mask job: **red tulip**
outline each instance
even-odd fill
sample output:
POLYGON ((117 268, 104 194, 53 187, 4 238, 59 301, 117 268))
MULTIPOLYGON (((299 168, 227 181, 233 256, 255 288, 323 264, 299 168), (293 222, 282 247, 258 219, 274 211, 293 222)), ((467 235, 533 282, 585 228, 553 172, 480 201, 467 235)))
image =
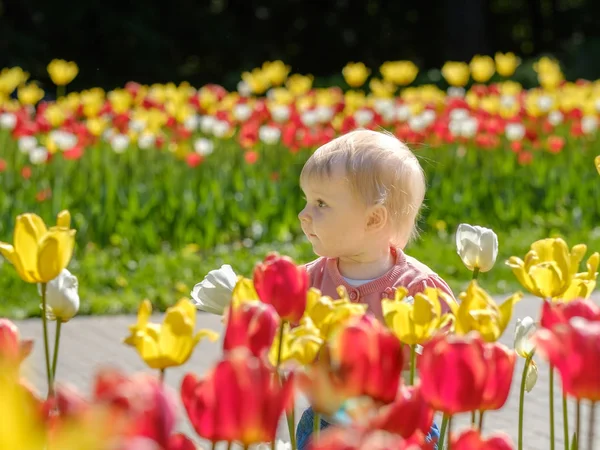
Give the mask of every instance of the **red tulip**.
POLYGON ((332 365, 336 382, 348 397, 368 396, 383 403, 391 403, 395 399, 399 386, 403 364, 403 356, 402 345, 392 333, 375 319, 369 316, 363 316, 348 323, 335 337, 330 346, 332 365))
POLYGON ((392 403, 381 408, 376 417, 370 422, 369 427, 375 429, 379 429, 400 435, 404 438, 408 438, 418 431, 427 434, 430 430, 433 420, 434 411, 425 401, 421 392, 420 385, 406 387, 401 387, 395 399, 392 403))
POLYGON ((540 322, 542 328, 552 329, 556 324, 567 324, 572 317, 582 317, 593 322, 600 321, 600 308, 590 300, 578 299, 567 303, 551 303, 546 301, 543 303, 540 322))
POLYGON ((479 432, 473 429, 465 430, 461 435, 451 437, 451 446, 452 450, 513 450, 513 445, 507 435, 499 433, 493 434, 486 439, 482 438, 479 432))
POLYGON ((421 378, 421 388, 424 398, 434 409, 451 415, 480 409, 487 382, 489 361, 486 360, 486 352, 484 343, 478 333, 473 332, 463 336, 445 335, 438 335, 425 344, 418 365, 421 378))
POLYGON ((588 399, 594 401, 600 401, 600 370, 598 370, 598 362, 600 358, 600 321, 593 322, 581 317, 574 317, 567 323, 558 323, 551 329, 542 329, 537 331, 532 338, 539 354, 560 372, 564 392, 577 399, 588 399))
POLYGON ((426 442, 424 436, 418 433, 407 440, 398 435, 381 430, 371 430, 357 427, 345 428, 332 427, 322 433, 316 442, 312 442, 309 447, 309 450, 431 450, 435 447, 433 442, 426 442))
POLYGON ((0 363, 4 364, 5 363, 16 368, 31 352, 33 345, 33 340, 21 340, 19 336, 19 331, 16 325, 11 321, 4 318, 0 318, 0 363))
POLYGON ((188 416, 194 428, 199 435, 213 442, 220 441, 239 441, 247 445, 255 443, 272 441, 275 437, 279 418, 284 410, 289 408, 293 393, 293 374, 281 386, 268 366, 260 360, 254 357, 245 349, 240 348, 228 353, 205 378, 201 380, 191 373, 184 377, 181 388, 181 397, 188 416))
POLYGON ((305 267, 299 267, 288 257, 280 256, 276 253, 270 253, 264 261, 256 266, 253 279, 255 288, 262 302, 272 305, 282 319, 296 324, 305 312, 309 280, 305 267))
POLYGON ((565 140, 563 137, 559 136, 549 136, 547 140, 548 147, 550 152, 555 153, 559 153, 563 148, 565 144, 565 140))
POLYGON ((4 172, 5 171, 7 167, 7 163, 6 162, 4 159, 0 158, 0 173, 4 172))
POLYGON ((244 154, 244 158, 247 163, 251 165, 255 164, 258 161, 259 155, 256 151, 250 150, 251 151, 246 151, 244 154))
POLYGON ((247 302, 230 308, 227 317, 227 323, 223 346, 223 351, 229 351, 239 347, 243 347, 248 348, 253 355, 260 358, 266 350, 270 349, 279 326, 279 319, 276 312, 272 306, 261 302, 247 302))
POLYGON ((503 407, 508 397, 512 383, 513 376, 516 359, 516 355, 514 351, 499 343, 487 343, 485 347, 486 366, 488 374, 486 378, 486 382, 481 405, 478 409, 486 411, 489 410, 497 410, 503 407))
POLYGON ((203 162, 203 157, 200 155, 196 153, 190 153, 186 155, 185 159, 187 164, 190 168, 194 168, 201 164, 202 160, 203 162))

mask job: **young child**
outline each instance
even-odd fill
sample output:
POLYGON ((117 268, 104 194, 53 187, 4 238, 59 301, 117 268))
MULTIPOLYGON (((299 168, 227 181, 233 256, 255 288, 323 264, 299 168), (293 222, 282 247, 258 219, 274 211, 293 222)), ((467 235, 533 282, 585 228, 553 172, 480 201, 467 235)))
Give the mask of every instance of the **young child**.
MULTIPOLYGON (((416 220, 425 195, 426 185, 423 171, 415 155, 401 142, 390 134, 366 130, 357 130, 341 136, 317 149, 304 166, 300 178, 300 185, 306 197, 306 206, 299 214, 302 230, 313 245, 314 252, 321 257, 307 265, 311 286, 320 289, 323 294, 336 298, 336 286, 344 285, 351 300, 367 304, 369 312, 383 321, 381 302, 383 298, 394 298, 395 287, 406 287, 411 297, 429 287, 439 288, 454 297, 448 285, 428 267, 402 252, 406 245, 416 234, 416 220)), ((302 416, 297 429, 298 449, 306 449, 313 429, 313 411, 309 408, 302 416)), ((439 438, 439 432, 435 423, 427 438, 439 438)), ((321 421, 322 428, 328 426, 327 422, 321 421)))

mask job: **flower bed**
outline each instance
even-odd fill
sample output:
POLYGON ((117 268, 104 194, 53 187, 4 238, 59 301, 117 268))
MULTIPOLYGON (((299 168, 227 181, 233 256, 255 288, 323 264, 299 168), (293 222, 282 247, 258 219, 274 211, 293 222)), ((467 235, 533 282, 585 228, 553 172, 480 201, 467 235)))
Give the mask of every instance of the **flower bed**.
POLYGON ((600 307, 588 299, 596 285, 600 254, 592 253, 586 261, 587 271, 578 271, 588 249, 582 244, 569 248, 564 240, 549 238, 534 242, 523 259, 514 255, 506 263, 525 289, 543 300, 540 318, 519 320, 513 350, 498 342, 523 294, 515 293, 498 306, 477 281, 480 272, 492 271, 497 255, 497 239, 491 230, 462 224, 457 233, 457 252, 473 276, 467 290, 459 295, 460 304, 439 289, 429 288, 408 301, 406 289, 398 288, 393 299, 383 300, 384 324, 365 314, 366 306, 351 301, 343 287, 338 290, 339 299, 328 298, 308 285, 308 274, 288 257, 271 254, 255 266, 251 280, 224 267, 209 274, 191 293, 193 301, 183 297, 168 309, 162 323, 149 323, 152 306, 147 300, 141 302, 136 323, 131 325, 123 343, 132 347, 157 376, 99 370, 89 399, 59 385, 57 377, 59 337, 51 353, 47 330, 50 321, 56 321, 57 336, 78 310, 77 281, 67 270, 76 238, 69 211, 61 211, 50 229, 35 213, 17 216, 13 244, 0 243, 0 250, 24 282, 40 285, 48 393, 35 393, 19 375, 19 366, 31 350, 32 342, 20 340, 15 324, 0 318, 0 393, 4 401, 0 414, 0 447, 10 449, 136 449, 191 450, 197 448, 192 438, 175 432, 176 397, 180 398, 195 433, 213 443, 224 442, 230 448, 297 448, 293 427, 289 428, 291 444, 274 441, 278 422, 283 413, 293 425, 294 389, 302 391, 314 408, 314 433, 307 447, 313 450, 407 450, 411 449, 496 450, 522 449, 524 394, 535 386, 538 364, 545 362, 560 376, 565 400, 556 412, 574 401, 577 421, 559 431, 550 424, 551 436, 562 432, 571 449, 594 449, 594 406, 600 399, 600 379, 596 370, 600 352, 600 307), (176 395, 162 385, 166 369, 185 364, 201 338, 216 340, 216 332, 196 329, 196 307, 224 317, 223 356, 207 374, 186 373, 176 395), (526 360, 520 382, 519 437, 516 447, 501 430, 482 434, 484 413, 503 408, 511 389, 517 356, 526 360), (581 435, 580 410, 586 401, 591 402, 589 436, 581 435), (472 426, 462 430, 452 429, 452 417, 471 412, 472 426), (436 411, 444 414, 439 439, 427 437, 436 411), (326 418, 333 425, 321 431, 320 418, 326 418))

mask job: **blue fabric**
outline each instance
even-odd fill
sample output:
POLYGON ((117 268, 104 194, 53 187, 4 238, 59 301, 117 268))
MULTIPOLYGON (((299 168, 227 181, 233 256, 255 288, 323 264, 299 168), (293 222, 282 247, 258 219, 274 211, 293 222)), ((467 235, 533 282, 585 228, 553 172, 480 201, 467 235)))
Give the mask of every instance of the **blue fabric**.
MULTIPOLYGON (((296 433, 297 450, 307 450, 313 430, 314 422, 314 413, 311 407, 304 411, 298 425, 296 433)), ((440 436, 440 432, 436 424, 434 422, 426 438, 427 441, 435 440, 434 450, 438 450, 437 443, 440 436)), ((327 422, 321 418, 321 431, 331 425, 327 422)))

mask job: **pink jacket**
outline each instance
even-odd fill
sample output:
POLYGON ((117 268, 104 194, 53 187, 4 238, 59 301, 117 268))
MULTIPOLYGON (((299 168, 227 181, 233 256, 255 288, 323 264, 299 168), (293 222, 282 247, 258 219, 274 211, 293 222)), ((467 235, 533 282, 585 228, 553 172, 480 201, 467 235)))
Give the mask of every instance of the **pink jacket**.
MULTIPOLYGON (((368 305, 368 310, 379 320, 383 320, 381 300, 385 298, 394 298, 395 288, 403 286, 408 290, 410 297, 422 291, 427 287, 439 288, 454 298, 453 294, 448 284, 428 267, 415 259, 407 255, 400 249, 392 248, 392 252, 396 258, 395 265, 385 274, 379 278, 357 287, 353 287, 347 283, 339 272, 336 258, 320 258, 305 265, 309 275, 310 286, 319 289, 323 294, 337 299, 336 287, 343 285, 348 291, 351 301, 364 303, 368 305)), ((442 311, 447 311, 448 307, 442 302, 442 311)))

